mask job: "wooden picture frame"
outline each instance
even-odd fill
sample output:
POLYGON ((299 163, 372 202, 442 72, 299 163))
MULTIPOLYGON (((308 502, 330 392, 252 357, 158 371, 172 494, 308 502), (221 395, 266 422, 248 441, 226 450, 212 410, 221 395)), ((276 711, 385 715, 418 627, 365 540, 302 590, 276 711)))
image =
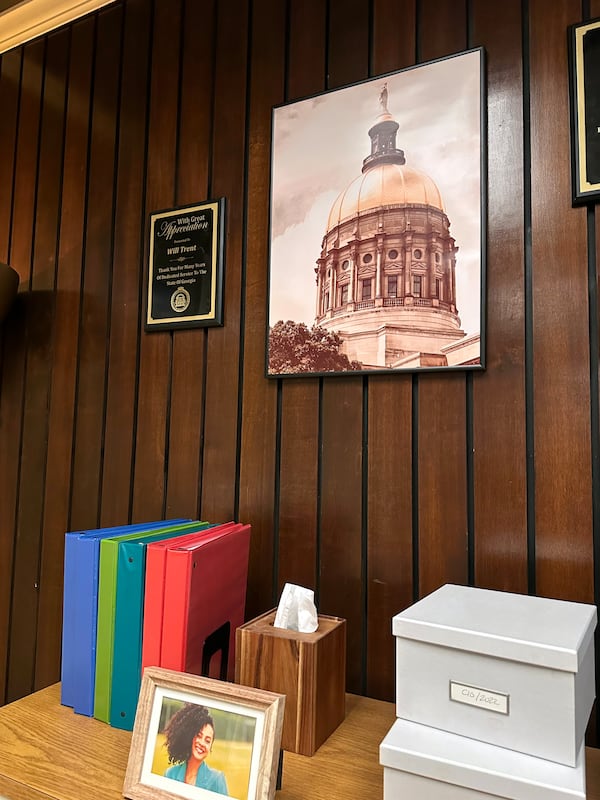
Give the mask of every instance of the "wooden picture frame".
POLYGON ((184 673, 153 667, 146 669, 143 676, 123 790, 124 797, 130 800, 203 800, 219 796, 234 797, 238 800, 271 800, 275 794, 285 700, 283 695, 184 673), (196 774, 196 782, 191 785, 184 781, 189 771, 196 774))
POLYGON ((572 200, 574 205, 597 201, 600 197, 600 18, 568 27, 571 128, 572 200))
POLYGON ((476 48, 275 107, 272 116, 269 277, 265 376, 272 378, 434 371, 479 370, 485 368, 485 266, 487 235, 487 186, 485 50, 476 48))
POLYGON ((221 326, 223 321, 224 245, 225 198, 151 213, 149 223, 149 266, 145 327, 146 331, 179 328, 221 326))

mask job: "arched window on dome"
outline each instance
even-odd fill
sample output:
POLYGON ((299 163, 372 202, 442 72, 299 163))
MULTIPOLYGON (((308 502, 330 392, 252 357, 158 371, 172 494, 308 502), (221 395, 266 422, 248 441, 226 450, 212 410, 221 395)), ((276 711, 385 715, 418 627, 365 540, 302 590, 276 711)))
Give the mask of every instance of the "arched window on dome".
POLYGON ((362 301, 370 300, 372 296, 372 279, 362 279, 362 301))
POLYGON ((398 295, 397 291, 398 287, 398 279, 396 275, 391 275, 393 276, 388 276, 387 283, 387 296, 395 299, 398 295))
POLYGON ((413 296, 418 297, 422 296, 422 275, 413 275, 413 296))

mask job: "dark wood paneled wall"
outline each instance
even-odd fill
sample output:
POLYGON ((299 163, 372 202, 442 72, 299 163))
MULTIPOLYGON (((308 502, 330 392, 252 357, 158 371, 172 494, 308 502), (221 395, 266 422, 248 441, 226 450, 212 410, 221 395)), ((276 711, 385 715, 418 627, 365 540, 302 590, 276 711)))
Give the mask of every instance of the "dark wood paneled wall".
POLYGON ((348 619, 348 690, 388 699, 394 696, 394 654, 389 619, 412 602, 448 581, 594 603, 599 591, 598 531, 598 224, 594 207, 571 208, 566 26, 600 12, 600 1, 480 0, 126 0, 0 57, 0 253, 22 276, 18 300, 0 332, 0 701, 9 701, 59 678, 64 531, 172 516, 251 521, 253 532, 247 618, 273 607, 286 580, 315 588, 320 611, 348 619), (487 366, 485 372, 275 380, 264 379, 271 109, 274 105, 477 46, 487 50, 488 155, 487 366), (147 219, 152 210, 224 196, 227 201, 225 324, 222 328, 144 333, 141 313, 147 275, 147 219))

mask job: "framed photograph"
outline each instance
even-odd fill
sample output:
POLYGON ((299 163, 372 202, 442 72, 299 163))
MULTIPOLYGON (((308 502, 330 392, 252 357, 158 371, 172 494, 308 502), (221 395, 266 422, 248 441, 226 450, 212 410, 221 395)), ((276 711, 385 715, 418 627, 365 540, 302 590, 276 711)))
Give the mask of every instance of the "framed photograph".
POLYGON ((484 326, 486 211, 484 50, 479 48, 273 108, 272 121, 269 276, 266 371, 268 377, 469 369, 484 368, 484 326))
POLYGON ((597 201, 600 196, 600 18, 586 23, 570 26, 568 30, 571 114, 571 149, 573 205, 597 201))
POLYGON ((247 687, 158 668, 146 668, 143 677, 123 791, 123 796, 132 800, 162 800, 186 798, 190 800, 207 800, 225 797, 241 800, 270 800, 275 794, 285 696, 247 687))
POLYGON ((217 326, 223 324, 223 261, 224 233, 224 198, 218 200, 155 212, 150 215, 149 270, 145 327, 147 331, 169 328, 181 328, 203 326, 217 326))

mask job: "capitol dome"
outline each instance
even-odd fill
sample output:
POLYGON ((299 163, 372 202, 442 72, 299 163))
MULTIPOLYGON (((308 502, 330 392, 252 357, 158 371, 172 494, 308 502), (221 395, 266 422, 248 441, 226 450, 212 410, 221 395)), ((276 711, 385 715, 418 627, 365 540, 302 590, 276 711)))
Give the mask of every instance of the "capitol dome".
POLYGON ((465 337, 457 311, 455 273, 457 249, 439 188, 430 176, 406 163, 404 152, 395 146, 399 125, 387 109, 387 88, 385 84, 379 97, 380 111, 368 133, 371 141, 371 153, 363 160, 361 173, 338 195, 330 210, 316 269, 317 296, 315 323, 340 336, 343 351, 351 360, 360 362, 364 369, 397 368, 408 363, 420 366, 447 366, 447 350, 465 337))
POLYGON ((430 176, 402 163, 382 163, 367 170, 351 182, 340 194, 333 204, 328 218, 327 229, 329 231, 345 219, 375 208, 397 206, 431 206, 443 212, 444 207, 440 191, 430 176))

